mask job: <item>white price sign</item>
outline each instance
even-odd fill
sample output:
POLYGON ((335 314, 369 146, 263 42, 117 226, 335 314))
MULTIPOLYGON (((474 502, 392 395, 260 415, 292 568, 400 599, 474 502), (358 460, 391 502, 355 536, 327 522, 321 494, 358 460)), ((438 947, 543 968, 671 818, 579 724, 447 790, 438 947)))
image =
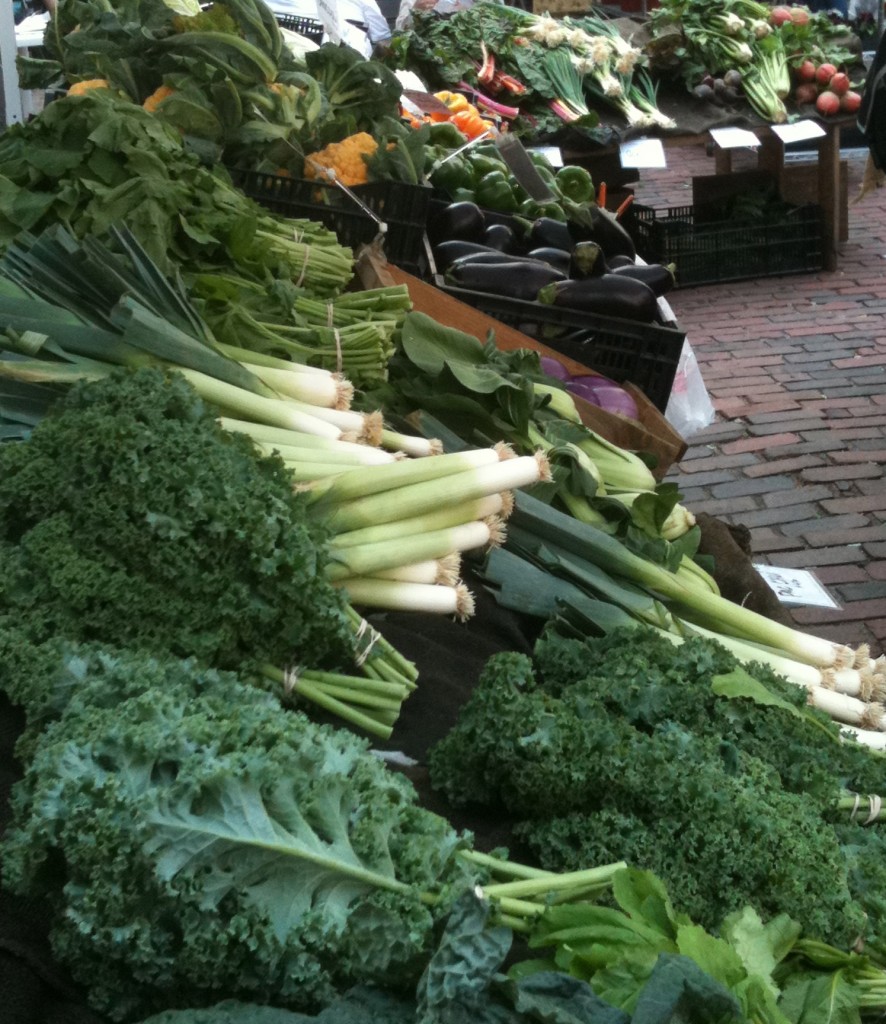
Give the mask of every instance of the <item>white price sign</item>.
POLYGON ((317 10, 319 19, 323 24, 330 42, 337 44, 341 41, 341 30, 337 0, 316 0, 317 10))
POLYGON ((754 567, 778 597, 781 603, 792 605, 798 605, 824 607, 839 609, 840 606, 811 572, 802 569, 784 568, 755 564, 754 567))

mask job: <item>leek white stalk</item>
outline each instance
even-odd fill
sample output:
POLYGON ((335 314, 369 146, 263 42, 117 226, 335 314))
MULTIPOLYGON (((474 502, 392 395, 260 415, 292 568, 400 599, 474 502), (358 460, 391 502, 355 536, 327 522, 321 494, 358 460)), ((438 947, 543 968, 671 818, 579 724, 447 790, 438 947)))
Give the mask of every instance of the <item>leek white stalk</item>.
POLYGON ((500 451, 493 447, 448 454, 425 460, 407 460, 394 463, 370 475, 356 471, 333 483, 319 485, 308 492, 307 496, 310 503, 315 504, 321 503, 325 507, 341 502, 398 488, 411 484, 435 480, 442 477, 497 463, 501 457, 500 451))
POLYGON ((463 621, 474 613, 474 599, 467 587, 460 583, 453 587, 394 581, 375 578, 352 578, 337 584, 346 592, 351 604, 391 610, 416 611, 438 614, 453 615, 463 621))
POLYGON ((398 538, 404 538, 415 534, 449 528, 463 523, 495 516, 505 519, 512 506, 506 501, 506 494, 498 493, 464 503, 433 511, 428 514, 340 533, 335 536, 335 546, 339 549, 398 538))
POLYGON ((871 731, 886 731, 886 710, 882 705, 860 700, 842 693, 822 687, 810 687, 808 691, 810 696, 810 703, 837 721, 871 731))
POLYGON ((341 438, 342 430, 334 424, 302 411, 291 401, 258 395, 187 368, 178 368, 179 372, 187 379, 203 399, 238 417, 252 420, 274 426, 337 439, 341 438))
POLYGON ((334 581, 351 577, 377 575, 380 571, 415 562, 441 558, 453 552, 461 552, 480 548, 489 544, 493 536, 492 528, 487 521, 469 523, 443 530, 367 545, 336 550, 333 540, 329 550, 331 560, 327 567, 326 576, 334 581))
POLYGON ((399 461, 403 456, 366 445, 355 445, 337 450, 328 450, 258 441, 256 445, 260 452, 266 455, 277 454, 287 463, 325 463, 329 465, 336 465, 346 468, 360 466, 377 466, 399 461))
POLYGON ((384 448, 401 451, 413 458, 418 458, 442 454, 443 449, 442 444, 438 439, 428 439, 419 435, 415 436, 400 433, 388 428, 382 428, 379 444, 384 448))
POLYGON ((348 409, 335 409, 322 406, 314 406, 289 397, 286 402, 291 405, 294 410, 313 416, 327 423, 335 425, 343 432, 352 431, 358 436, 370 436, 374 430, 367 423, 367 419, 378 414, 364 413, 348 409))
POLYGON ((371 446, 347 439, 345 435, 338 437, 328 437, 269 425, 221 415, 218 419, 218 424, 228 431, 246 434, 255 441, 328 451, 339 451, 345 448, 362 451, 371 446))
POLYGON ((851 736, 856 741, 872 750, 882 751, 886 752, 886 732, 866 729, 844 724, 841 731, 851 736))
MULTIPOLYGON (((328 509, 325 503, 320 511, 328 528, 335 532, 344 532, 375 523, 383 523, 418 515, 501 491, 528 486, 550 478, 549 467, 543 455, 538 453, 534 456, 522 456, 471 469, 439 479, 428 480, 340 503, 328 509)), ((424 465, 435 460, 417 460, 411 465, 424 465)), ((392 471, 395 467, 379 467, 378 472, 392 471)))
POLYGON ((353 395, 353 386, 330 373, 325 376, 308 373, 301 373, 295 368, 283 368, 263 366, 248 362, 240 362, 243 366, 262 380, 270 387, 281 394, 308 404, 342 410, 349 408, 353 395))
POLYGON ((461 574, 461 559, 459 554, 451 553, 443 558, 427 560, 380 571, 373 575, 377 578, 407 582, 454 586, 459 581, 461 574))

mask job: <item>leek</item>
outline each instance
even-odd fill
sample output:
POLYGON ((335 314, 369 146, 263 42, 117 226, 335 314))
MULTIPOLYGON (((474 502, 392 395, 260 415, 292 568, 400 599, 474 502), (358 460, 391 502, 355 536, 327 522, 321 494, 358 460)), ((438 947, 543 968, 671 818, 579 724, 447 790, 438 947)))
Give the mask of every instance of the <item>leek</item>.
POLYGON ((346 593, 351 604, 364 605, 391 610, 416 611, 435 614, 452 615, 464 622, 474 614, 474 599, 467 587, 463 584, 448 586, 395 581, 378 578, 351 578, 338 583, 346 593))

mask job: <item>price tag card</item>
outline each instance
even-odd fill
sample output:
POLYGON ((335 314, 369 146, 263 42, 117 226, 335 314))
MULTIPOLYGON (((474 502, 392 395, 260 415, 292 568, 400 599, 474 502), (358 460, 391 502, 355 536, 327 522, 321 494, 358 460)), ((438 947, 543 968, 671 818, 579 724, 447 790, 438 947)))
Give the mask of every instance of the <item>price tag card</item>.
POLYGON ((710 133, 713 139, 718 146, 725 149, 744 147, 759 147, 760 141, 754 133, 745 129, 734 127, 711 129, 710 133))
POLYGON ((401 94, 401 105, 415 115, 434 114, 448 115, 450 112, 444 103, 431 93, 424 91, 404 89, 401 94))
POLYGON ((772 125, 772 131, 785 143, 795 142, 825 136, 825 131, 821 125, 811 119, 803 119, 790 124, 772 125))
POLYGON ((544 146, 542 147, 529 147, 528 152, 533 153, 537 153, 545 157, 552 166, 556 168, 561 168, 564 164, 562 154, 560 148, 555 146, 544 146))
POLYGON ((780 568, 767 565, 755 565, 754 567, 778 597, 780 602, 784 604, 822 607, 839 609, 840 605, 835 601, 811 571, 792 568, 780 568))
POLYGON ((621 166, 625 168, 665 168, 667 164, 663 145, 660 139, 646 138, 640 138, 620 144, 619 150, 621 166))

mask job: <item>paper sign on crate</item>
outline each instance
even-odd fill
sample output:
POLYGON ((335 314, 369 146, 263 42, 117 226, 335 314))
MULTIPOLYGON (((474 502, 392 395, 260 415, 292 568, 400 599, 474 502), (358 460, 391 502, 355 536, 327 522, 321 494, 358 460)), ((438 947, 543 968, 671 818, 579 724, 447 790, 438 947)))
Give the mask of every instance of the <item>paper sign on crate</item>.
POLYGON ((774 592, 782 604, 823 607, 839 609, 840 605, 836 602, 811 571, 793 568, 782 568, 766 565, 755 565, 753 566, 774 592))

